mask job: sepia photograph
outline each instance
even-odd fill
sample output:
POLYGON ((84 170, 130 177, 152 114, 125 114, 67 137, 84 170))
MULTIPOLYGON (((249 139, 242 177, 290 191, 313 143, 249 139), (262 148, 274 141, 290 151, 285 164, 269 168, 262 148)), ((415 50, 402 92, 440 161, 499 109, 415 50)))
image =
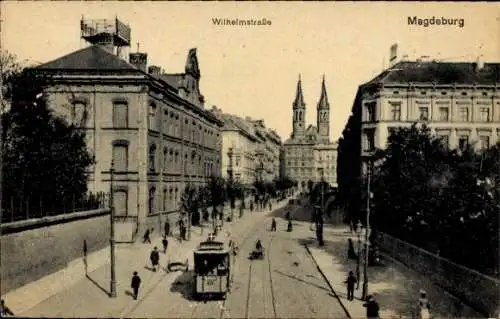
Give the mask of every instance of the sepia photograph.
POLYGON ((11 1, 0 1, 0 290, 1 296, 0 317, 77 318, 500 318, 500 8, 497 3, 480 2, 354 1, 11 1))

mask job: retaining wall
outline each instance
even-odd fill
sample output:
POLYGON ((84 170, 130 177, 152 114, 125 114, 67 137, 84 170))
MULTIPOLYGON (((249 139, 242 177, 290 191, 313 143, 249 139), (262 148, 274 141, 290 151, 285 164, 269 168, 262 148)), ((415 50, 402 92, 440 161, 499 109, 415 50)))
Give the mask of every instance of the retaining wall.
MULTIPOLYGON (((74 260, 101 250, 109 245, 110 231, 109 209, 96 210, 15 222, 1 225, 1 247, 0 260, 1 295, 69 267, 74 260)), ((82 272, 81 277, 86 275, 82 272)))
POLYGON ((474 270, 464 267, 420 248, 386 234, 378 232, 374 242, 384 251, 408 267, 431 279, 433 283, 441 287, 462 300, 479 311, 490 317, 500 317, 500 280, 480 273, 474 270))

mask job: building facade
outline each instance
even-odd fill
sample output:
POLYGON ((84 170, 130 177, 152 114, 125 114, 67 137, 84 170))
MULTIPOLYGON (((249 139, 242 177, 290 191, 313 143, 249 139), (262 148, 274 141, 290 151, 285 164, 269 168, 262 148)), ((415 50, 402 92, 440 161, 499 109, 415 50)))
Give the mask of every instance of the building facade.
POLYGON ((253 124, 256 134, 260 142, 257 147, 256 154, 256 169, 258 178, 264 182, 270 182, 279 178, 280 166, 280 150, 282 147, 281 137, 272 129, 266 128, 264 120, 254 120, 247 118, 247 120, 253 124))
POLYGON ((233 176, 234 180, 250 188, 257 180, 270 181, 279 178, 280 161, 279 156, 279 151, 282 146, 281 139, 274 130, 266 128, 263 120, 255 120, 249 117, 242 118, 235 115, 223 113, 219 108, 213 107, 212 112, 216 117, 223 121, 224 125, 222 129, 221 176, 227 179, 229 178, 228 169, 232 168, 233 176))
POLYGON ((322 179, 329 183, 333 187, 337 187, 337 173, 336 169, 337 155, 337 144, 330 141, 330 106, 328 100, 324 77, 322 82, 321 95, 317 107, 317 126, 310 125, 306 127, 305 119, 306 111, 306 106, 303 95, 300 76, 297 85, 295 101, 293 103, 293 131, 289 139, 284 143, 283 152, 283 172, 290 178, 297 181, 299 189, 303 191, 307 189, 307 185, 309 181, 318 182, 322 179))
POLYGON ((95 157, 96 162, 89 172, 89 192, 110 191, 111 162, 114 166, 113 196, 116 215, 118 240, 132 240, 133 234, 140 233, 147 227, 156 226, 164 220, 166 215, 179 211, 181 195, 187 184, 204 184, 211 176, 220 174, 221 128, 223 123, 204 108, 199 88, 200 73, 195 48, 189 51, 184 74, 164 74, 156 67, 150 67, 147 73, 147 54, 131 52, 129 61, 120 58, 111 44, 107 43, 93 45, 36 67, 36 71, 51 75, 54 84, 47 90, 49 105, 81 129, 85 130, 88 149, 95 157))
POLYGON ((385 149, 391 131, 397 128, 410 126, 414 123, 425 123, 451 148, 463 147, 468 143, 474 143, 476 148, 487 148, 500 140, 500 63, 457 63, 417 60, 419 61, 400 61, 377 76, 372 80, 360 86, 357 92, 350 117, 339 141, 339 177, 342 181, 339 191, 354 194, 353 190, 359 185, 361 175, 365 173, 370 159, 376 149, 385 149))

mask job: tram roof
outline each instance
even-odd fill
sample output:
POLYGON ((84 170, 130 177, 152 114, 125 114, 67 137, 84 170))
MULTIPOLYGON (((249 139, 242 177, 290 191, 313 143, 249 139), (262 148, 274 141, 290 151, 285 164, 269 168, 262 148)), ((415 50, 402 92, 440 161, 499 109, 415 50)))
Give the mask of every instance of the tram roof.
POLYGON ((207 253, 227 253, 228 251, 227 247, 228 248, 224 242, 212 240, 208 240, 200 243, 195 251, 197 253, 202 253, 200 254, 207 253))

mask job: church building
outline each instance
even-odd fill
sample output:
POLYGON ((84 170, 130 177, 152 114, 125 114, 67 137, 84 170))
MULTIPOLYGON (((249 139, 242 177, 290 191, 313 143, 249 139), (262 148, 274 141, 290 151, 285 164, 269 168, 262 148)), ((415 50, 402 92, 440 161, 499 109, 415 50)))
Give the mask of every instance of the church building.
POLYGON ((295 101, 293 103, 293 131, 289 139, 285 141, 284 146, 283 166, 284 174, 288 177, 298 182, 298 186, 301 191, 307 190, 308 181, 319 182, 322 178, 333 187, 337 187, 336 169, 337 151, 337 144, 330 141, 330 107, 327 95, 324 75, 323 78, 320 98, 317 107, 317 121, 316 126, 312 125, 306 126, 305 118, 306 116, 306 106, 304 99, 300 75, 297 85, 295 101))

